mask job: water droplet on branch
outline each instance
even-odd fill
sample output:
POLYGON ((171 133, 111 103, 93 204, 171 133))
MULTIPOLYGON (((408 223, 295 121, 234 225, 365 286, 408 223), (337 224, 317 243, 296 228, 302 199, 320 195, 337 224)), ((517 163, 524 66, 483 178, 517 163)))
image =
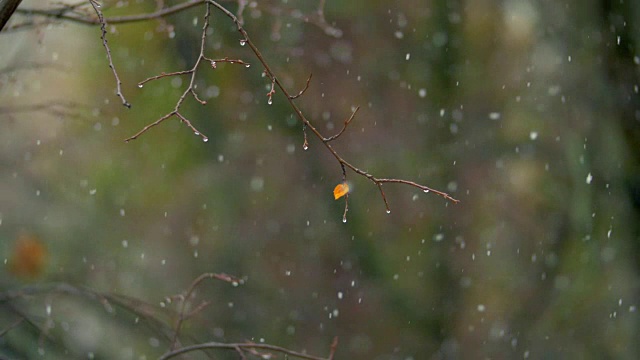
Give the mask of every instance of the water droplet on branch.
POLYGON ((138 84, 138 88, 143 88, 144 85, 142 84, 138 84))
POLYGON ((240 42, 239 42, 241 46, 245 46, 247 41, 245 39, 241 39, 240 42))

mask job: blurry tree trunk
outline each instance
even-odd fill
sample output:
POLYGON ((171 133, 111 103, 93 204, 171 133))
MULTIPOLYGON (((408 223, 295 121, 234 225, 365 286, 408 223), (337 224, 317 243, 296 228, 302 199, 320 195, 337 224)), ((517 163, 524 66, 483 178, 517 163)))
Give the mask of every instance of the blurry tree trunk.
POLYGON ((0 32, 9 19, 13 14, 15 10, 22 0, 0 0, 0 32))

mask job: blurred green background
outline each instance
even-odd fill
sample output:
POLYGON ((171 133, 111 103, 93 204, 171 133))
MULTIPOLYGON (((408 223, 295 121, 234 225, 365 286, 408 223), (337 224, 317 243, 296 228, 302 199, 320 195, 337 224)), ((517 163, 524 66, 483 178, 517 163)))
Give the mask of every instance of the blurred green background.
MULTIPOLYGON (((200 66, 196 88, 206 107, 188 98, 181 112, 211 140, 205 143, 174 117, 127 144, 122 141, 173 109, 190 78, 165 78, 137 87, 148 76, 191 68, 198 54, 204 9, 203 5, 160 20, 108 27, 109 43, 131 110, 120 105, 97 28, 62 21, 3 31, 0 40, 0 257, 4 262, 0 277, 0 355, 10 358, 155 358, 168 349, 177 305, 165 299, 185 291, 193 279, 205 272, 227 273, 245 279, 241 287, 211 280, 198 287, 192 307, 204 299, 212 303, 183 325, 182 343, 256 341, 327 356, 333 336, 340 338, 336 359, 425 359, 526 358, 635 359, 639 354, 640 244, 640 3, 629 1, 527 1, 523 0, 325 1, 326 20, 342 31, 339 39, 305 18, 314 16, 318 1, 251 1, 244 12, 247 32, 291 94, 299 91, 313 72, 309 89, 297 102, 310 121, 327 136, 337 133, 355 105, 362 107, 349 129, 333 146, 347 161, 377 176, 407 179, 451 193, 462 202, 455 204, 405 185, 384 185, 392 212, 388 215, 376 186, 363 177, 347 173, 352 188, 347 224, 342 224, 343 200, 333 201, 332 189, 343 179, 339 165, 315 137, 304 152, 302 128, 279 90, 268 106, 269 81, 228 18, 214 10, 205 53, 212 58, 238 58, 253 64, 250 68, 228 64, 200 66), (54 282, 119 296, 120 303, 84 293, 46 291, 54 282), (26 286, 34 292, 11 293, 26 286)), ((155 1, 104 2, 107 17, 155 11, 155 1)), ((191 354, 191 358, 235 359, 236 353, 215 351, 191 354)), ((53 2, 24 1, 23 8, 52 6, 53 2)), ((9 25, 32 19, 18 13, 9 25)), ((222 2, 236 12, 236 2, 222 2)))

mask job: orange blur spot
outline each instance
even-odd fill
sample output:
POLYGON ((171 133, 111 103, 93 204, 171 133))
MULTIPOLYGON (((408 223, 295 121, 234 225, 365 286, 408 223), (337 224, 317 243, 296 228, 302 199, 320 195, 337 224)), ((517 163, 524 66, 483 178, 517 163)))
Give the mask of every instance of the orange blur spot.
POLYGON ((38 277, 42 274, 45 267, 48 253, 45 246, 36 236, 29 234, 21 234, 16 241, 13 252, 9 261, 9 271, 18 277, 32 280, 38 277))

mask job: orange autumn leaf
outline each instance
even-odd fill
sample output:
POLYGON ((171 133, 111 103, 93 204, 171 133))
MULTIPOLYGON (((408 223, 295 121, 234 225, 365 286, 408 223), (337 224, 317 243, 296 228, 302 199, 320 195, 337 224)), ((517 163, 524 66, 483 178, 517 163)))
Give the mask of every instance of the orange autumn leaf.
POLYGON ((335 200, 336 200, 349 193, 349 185, 346 183, 342 183, 340 184, 339 184, 335 187, 333 192, 335 200))
POLYGON ((35 236, 27 234, 21 234, 17 240, 9 264, 9 270, 15 275, 24 279, 34 279, 41 275, 45 266, 47 255, 47 251, 43 243, 35 236))

